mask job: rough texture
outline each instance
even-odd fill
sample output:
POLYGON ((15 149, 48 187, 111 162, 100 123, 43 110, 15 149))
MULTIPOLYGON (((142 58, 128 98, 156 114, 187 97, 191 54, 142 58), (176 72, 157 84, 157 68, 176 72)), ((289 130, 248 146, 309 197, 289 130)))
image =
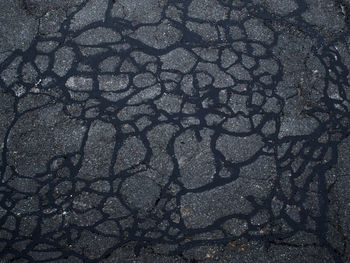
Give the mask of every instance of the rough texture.
POLYGON ((350 0, 194 0, 182 1, 168 0, 0 0, 0 262, 262 262, 310 262, 350 262, 350 201, 349 197, 350 175, 350 53, 350 0))

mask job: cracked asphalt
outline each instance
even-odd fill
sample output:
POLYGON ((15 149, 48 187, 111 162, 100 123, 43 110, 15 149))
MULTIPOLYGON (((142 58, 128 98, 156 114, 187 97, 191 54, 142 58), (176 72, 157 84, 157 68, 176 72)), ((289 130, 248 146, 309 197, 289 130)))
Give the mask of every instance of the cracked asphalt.
POLYGON ((350 262, 350 66, 350 0, 20 0, 0 1, 0 262, 247 262, 309 262, 350 262))

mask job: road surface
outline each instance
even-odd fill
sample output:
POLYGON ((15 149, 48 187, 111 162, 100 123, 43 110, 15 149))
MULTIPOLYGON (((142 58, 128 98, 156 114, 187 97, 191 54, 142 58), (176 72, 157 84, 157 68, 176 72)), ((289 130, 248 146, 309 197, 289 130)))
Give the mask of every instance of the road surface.
POLYGON ((349 0, 142 0, 48 0, 0 0, 0 176, 0 262, 298 262, 350 262, 350 88, 349 71, 350 67, 349 0))

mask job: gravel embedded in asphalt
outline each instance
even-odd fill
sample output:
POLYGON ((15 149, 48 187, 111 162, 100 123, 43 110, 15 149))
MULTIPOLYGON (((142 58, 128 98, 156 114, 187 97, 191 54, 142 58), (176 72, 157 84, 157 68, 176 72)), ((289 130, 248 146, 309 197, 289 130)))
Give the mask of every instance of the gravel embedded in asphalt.
POLYGON ((193 0, 189 1, 167 0, 18 0, 10 1, 0 0, 0 176, 0 262, 316 262, 350 262, 350 200, 349 189, 350 113, 350 53, 349 0, 193 0))

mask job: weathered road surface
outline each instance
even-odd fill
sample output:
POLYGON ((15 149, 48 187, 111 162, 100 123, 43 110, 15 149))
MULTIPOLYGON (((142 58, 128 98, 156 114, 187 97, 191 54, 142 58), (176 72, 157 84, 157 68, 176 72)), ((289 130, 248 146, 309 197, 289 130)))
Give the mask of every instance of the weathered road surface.
POLYGON ((0 0, 0 7, 0 251, 0 262, 271 262, 350 262, 350 88, 349 71, 350 67, 349 0, 117 0, 12 0, 0 0))

